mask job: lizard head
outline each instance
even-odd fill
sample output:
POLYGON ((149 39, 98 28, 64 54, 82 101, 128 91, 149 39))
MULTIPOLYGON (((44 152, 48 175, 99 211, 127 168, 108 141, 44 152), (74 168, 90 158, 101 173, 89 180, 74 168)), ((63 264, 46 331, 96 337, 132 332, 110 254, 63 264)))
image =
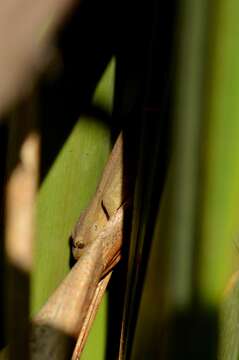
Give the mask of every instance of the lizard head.
POLYGON ((72 250, 73 256, 75 259, 79 259, 84 252, 86 247, 86 245, 82 236, 78 236, 74 239, 73 237, 72 250))
POLYGON ((72 251, 73 257, 77 260, 83 255, 86 250, 88 246, 96 237, 99 232, 99 228, 96 222, 91 227, 87 228, 86 228, 82 226, 77 228, 72 234, 72 251))
MULTIPOLYGON (((108 220, 105 214, 105 211, 98 211, 97 216, 96 215, 92 224, 91 221, 91 217, 87 218, 87 213, 85 210, 81 215, 71 234, 72 244, 72 253, 73 257, 77 260, 84 254, 88 247, 88 245, 92 243, 99 233, 103 228, 105 224, 108 220)), ((100 210, 102 209, 100 206, 100 210)))

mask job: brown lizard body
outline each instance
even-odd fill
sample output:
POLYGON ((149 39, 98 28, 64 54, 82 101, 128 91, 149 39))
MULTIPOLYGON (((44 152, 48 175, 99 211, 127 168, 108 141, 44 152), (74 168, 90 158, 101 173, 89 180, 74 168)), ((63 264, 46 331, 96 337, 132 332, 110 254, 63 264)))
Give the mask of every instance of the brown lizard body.
POLYGON ((122 134, 120 134, 115 144, 105 168, 103 172, 102 177, 95 194, 87 209, 82 213, 72 233, 73 242, 72 251, 74 258, 77 259, 83 254, 86 248, 97 236, 105 227, 110 219, 117 211, 121 207, 125 200, 125 196, 123 186, 123 143, 122 134))

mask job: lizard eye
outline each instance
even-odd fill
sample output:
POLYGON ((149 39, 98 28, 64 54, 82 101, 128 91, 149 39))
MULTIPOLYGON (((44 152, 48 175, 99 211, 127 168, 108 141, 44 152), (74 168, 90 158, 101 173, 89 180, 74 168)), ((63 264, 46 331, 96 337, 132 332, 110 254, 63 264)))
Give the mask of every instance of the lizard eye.
POLYGON ((77 242, 75 245, 77 248, 82 249, 86 246, 85 245, 83 242, 77 242))

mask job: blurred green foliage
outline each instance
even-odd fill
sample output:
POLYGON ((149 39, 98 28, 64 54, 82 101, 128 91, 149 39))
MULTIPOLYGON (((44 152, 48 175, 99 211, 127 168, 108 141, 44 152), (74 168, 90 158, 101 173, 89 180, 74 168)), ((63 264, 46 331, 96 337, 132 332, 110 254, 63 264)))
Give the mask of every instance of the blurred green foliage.
MULTIPOLYGON (((37 241, 35 249, 35 269, 33 273, 31 307, 33 315, 37 312, 64 277, 69 270, 70 254, 69 236, 81 212, 87 205, 94 193, 111 147, 111 133, 108 125, 95 116, 82 115, 65 142, 40 186, 37 203, 37 241)), ((107 299, 105 297, 96 319, 83 356, 84 359, 104 359, 105 352, 107 299)), ((112 107, 115 63, 113 58, 104 73, 101 80, 96 88, 93 99, 93 104, 99 107, 110 115, 112 107)))

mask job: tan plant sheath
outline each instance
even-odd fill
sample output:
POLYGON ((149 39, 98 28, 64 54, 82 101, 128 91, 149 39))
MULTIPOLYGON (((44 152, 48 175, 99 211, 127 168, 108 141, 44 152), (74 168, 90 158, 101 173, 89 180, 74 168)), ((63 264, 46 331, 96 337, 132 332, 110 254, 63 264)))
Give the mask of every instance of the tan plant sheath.
POLYGON ((89 246, 87 250, 78 261, 67 276, 36 317, 34 321, 31 343, 32 359, 44 359, 48 358, 60 360, 67 359, 71 356, 76 340, 79 335, 81 339, 85 338, 84 331, 81 333, 87 320, 90 316, 89 312, 94 313, 94 308, 98 306, 97 295, 97 291, 101 292, 100 287, 102 283, 99 284, 102 274, 107 273, 109 267, 112 268, 112 261, 114 258, 114 264, 120 257, 120 250, 122 245, 123 229, 123 218, 124 210, 122 206, 109 222, 105 228, 94 241, 89 246))

